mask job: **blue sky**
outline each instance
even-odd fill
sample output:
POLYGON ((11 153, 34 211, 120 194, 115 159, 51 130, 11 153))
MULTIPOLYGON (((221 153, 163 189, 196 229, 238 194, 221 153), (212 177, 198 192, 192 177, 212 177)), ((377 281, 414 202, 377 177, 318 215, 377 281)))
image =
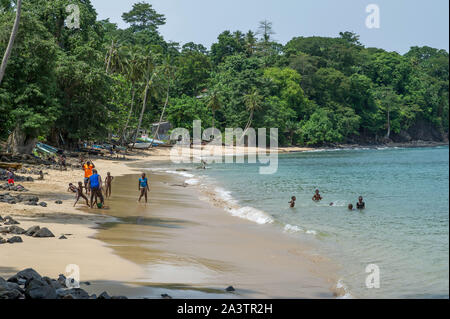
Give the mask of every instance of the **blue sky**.
MULTIPOLYGON (((284 44, 295 36, 337 36, 340 31, 352 31, 360 34, 362 43, 369 47, 380 47, 387 50, 402 53, 407 52, 411 46, 430 46, 449 51, 449 0, 284 0, 146 0, 145 2, 151 3, 156 10, 166 16, 168 22, 161 28, 161 32, 166 40, 184 43, 192 41, 209 47, 223 30, 256 31, 259 21, 266 19, 273 22, 276 40, 284 44), (367 16, 366 7, 370 4, 377 4, 380 9, 380 29, 367 29, 365 22, 367 16)), ((117 23, 121 27, 127 27, 121 18, 122 13, 130 10, 133 4, 143 0, 91 0, 101 20, 109 17, 111 22, 117 23)))

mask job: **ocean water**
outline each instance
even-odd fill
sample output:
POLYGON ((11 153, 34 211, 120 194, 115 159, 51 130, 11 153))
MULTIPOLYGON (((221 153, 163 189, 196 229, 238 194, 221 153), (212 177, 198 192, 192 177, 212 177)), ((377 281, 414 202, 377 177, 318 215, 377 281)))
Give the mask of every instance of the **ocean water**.
POLYGON ((185 175, 188 184, 212 188, 225 201, 232 203, 228 211, 238 218, 244 218, 259 224, 271 224, 282 232, 313 243, 319 251, 340 266, 338 285, 347 291, 346 297, 363 298, 449 298, 449 150, 448 147, 396 149, 391 148, 325 151, 280 155, 278 172, 273 175, 260 175, 258 164, 211 164, 206 171, 194 170, 190 173, 177 172, 185 175), (355 205, 360 195, 364 197, 367 208, 363 211, 350 211, 346 208, 350 202, 355 205), (366 282, 369 275, 379 276, 379 288, 368 288, 366 282), (320 203, 313 203, 312 197, 316 188, 320 190, 324 200, 320 203), (297 196, 296 209, 288 208, 291 196, 297 196), (371 273, 376 268, 379 272, 371 273))

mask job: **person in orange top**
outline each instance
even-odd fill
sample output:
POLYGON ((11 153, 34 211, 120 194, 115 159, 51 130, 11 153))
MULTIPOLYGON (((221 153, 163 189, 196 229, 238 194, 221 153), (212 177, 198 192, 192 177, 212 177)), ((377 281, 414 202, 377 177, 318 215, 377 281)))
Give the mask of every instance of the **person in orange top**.
POLYGON ((87 161, 86 164, 83 165, 83 169, 85 173, 84 183, 85 185, 86 193, 89 194, 90 192, 89 182, 89 178, 93 175, 93 170, 95 167, 94 163, 87 161))

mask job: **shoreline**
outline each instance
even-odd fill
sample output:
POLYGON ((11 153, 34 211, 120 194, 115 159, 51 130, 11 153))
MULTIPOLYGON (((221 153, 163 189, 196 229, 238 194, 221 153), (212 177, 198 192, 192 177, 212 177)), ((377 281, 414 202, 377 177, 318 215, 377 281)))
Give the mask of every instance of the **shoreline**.
MULTIPOLYGON (((33 268, 40 273, 52 278, 60 274, 65 274, 65 266, 71 264, 79 264, 81 268, 81 281, 97 282, 91 287, 85 287, 92 292, 99 293, 99 288, 121 295, 125 294, 137 298, 144 295, 158 298, 159 292, 171 290, 176 298, 185 298, 187 294, 195 298, 218 296, 225 298, 236 297, 222 294, 224 287, 218 286, 197 287, 192 285, 168 285, 157 280, 151 285, 141 282, 147 273, 141 265, 122 256, 110 245, 98 238, 104 226, 115 224, 117 220, 101 211, 85 209, 82 204, 73 209, 73 195, 65 192, 69 182, 75 182, 82 179, 82 170, 57 171, 51 170, 44 181, 26 182, 20 183, 30 190, 27 195, 34 194, 49 203, 47 208, 26 206, 21 204, 11 205, 0 203, 0 215, 4 217, 9 215, 20 221, 22 229, 37 225, 48 228, 55 233, 56 238, 42 239, 23 237, 24 243, 0 245, 0 277, 6 278, 26 268, 33 268), (68 240, 56 239, 63 234, 67 235, 68 240), (63 205, 54 204, 54 200, 63 200, 63 205)), ((156 149, 132 157, 131 161, 94 160, 103 176, 108 170, 116 177, 136 176, 141 164, 161 163, 169 160, 170 149, 156 149)), ((331 278, 334 271, 329 269, 320 273, 315 280, 328 277, 328 279, 311 285, 322 291, 327 286, 327 294, 308 295, 304 290, 300 296, 294 291, 284 294, 280 286, 273 290, 276 294, 268 292, 248 294, 248 298, 271 297, 269 296, 293 298, 310 297, 332 298, 345 294, 335 289, 338 278, 331 278)), ((264 225, 258 225, 232 216, 221 207, 215 207, 210 203, 201 203, 202 210, 213 210, 220 220, 239 229, 246 227, 251 230, 253 235, 262 237, 272 232, 273 238, 277 240, 280 235, 264 225)), ((187 189, 160 184, 161 188, 166 189, 166 196, 181 193, 187 189)), ((172 217, 181 221, 186 207, 178 202, 175 206, 179 208, 172 217)), ((172 208, 164 201, 159 203, 155 216, 161 212, 172 208)), ((184 197, 185 202, 199 193, 192 192, 196 187, 188 187, 189 198, 184 197)), ((236 231, 222 237, 222 243, 240 233, 236 231)), ((304 264, 307 256, 293 248, 294 255, 300 254, 304 264)), ((320 258, 310 264, 312 269, 324 261, 320 258)), ((290 152, 305 152, 311 149, 290 148, 290 152)), ((174 179, 178 182, 183 179, 159 173, 164 178, 174 179)), ((171 240, 171 249, 184 242, 171 240)), ((174 229, 169 228, 169 232, 173 238, 183 238, 173 233, 174 229)), ((211 256, 215 256, 216 251, 203 247, 211 256)), ((242 281, 250 290, 251 282, 242 281)), ((184 234, 187 241, 195 239, 184 234)), ((282 258, 295 258, 285 256, 293 253, 287 252, 282 258)), ((116 195, 113 183, 113 201, 116 195)), ((302 273, 303 278, 307 277, 308 273, 302 273)), ((229 282, 239 287, 240 283, 229 282)), ((195 203, 191 203, 194 208, 199 206, 195 203)), ((287 152, 280 147, 280 153, 287 152)), ((211 231, 205 226, 204 232, 211 231)), ((284 282, 288 282, 289 278, 283 278, 284 282)), ((165 248, 170 248, 168 243, 166 247, 160 243, 165 248)), ((202 252, 196 251, 197 256, 202 252)), ((200 224, 194 221, 193 225, 200 224)))

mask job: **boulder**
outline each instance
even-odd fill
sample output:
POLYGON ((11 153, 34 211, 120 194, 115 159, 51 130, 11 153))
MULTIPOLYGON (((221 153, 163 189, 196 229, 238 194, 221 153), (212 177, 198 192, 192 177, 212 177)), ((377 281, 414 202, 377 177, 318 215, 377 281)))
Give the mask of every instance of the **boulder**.
POLYGON ((98 297, 97 299, 111 299, 111 298, 108 294, 107 292, 102 292, 98 297))
POLYGON ((0 244, 4 244, 8 241, 4 239, 5 238, 0 237, 0 244))
POLYGON ((55 205, 56 204, 60 205, 64 203, 62 201, 58 200, 59 201, 55 201, 55 205))
POLYGON ((10 226, 9 229, 9 233, 12 234, 20 235, 25 234, 26 231, 20 227, 18 226, 10 226))
POLYGON ((21 237, 19 236, 15 236, 10 238, 6 241, 11 244, 16 243, 22 243, 23 241, 21 237))
POLYGON ((27 282, 25 289, 25 294, 26 298, 31 299, 56 299, 57 297, 56 290, 42 278, 40 279, 32 279, 28 281, 27 282))
POLYGON ((43 207, 47 207, 47 203, 43 202, 42 202, 38 204, 40 205, 39 206, 43 207))
POLYGON ((233 286, 230 286, 225 289, 227 292, 234 292, 235 290, 233 286))
POLYGON ((57 297, 60 299, 65 299, 65 297, 70 296, 72 296, 73 297, 69 299, 88 299, 91 297, 90 296, 87 292, 82 289, 78 288, 74 288, 70 289, 58 289, 57 292, 57 297))
POLYGON ((47 228, 45 227, 40 229, 35 233, 34 233, 32 237, 42 238, 46 238, 55 237, 54 234, 47 228))
POLYGON ((24 283, 29 280, 34 279, 42 279, 42 278, 39 273, 37 273, 34 269, 30 268, 29 268, 19 272, 15 275, 8 279, 8 282, 16 283, 20 285, 24 283))
POLYGON ((40 230, 40 227, 38 226, 33 226, 29 228, 25 233, 26 236, 30 236, 30 237, 34 235, 34 234, 40 230))

